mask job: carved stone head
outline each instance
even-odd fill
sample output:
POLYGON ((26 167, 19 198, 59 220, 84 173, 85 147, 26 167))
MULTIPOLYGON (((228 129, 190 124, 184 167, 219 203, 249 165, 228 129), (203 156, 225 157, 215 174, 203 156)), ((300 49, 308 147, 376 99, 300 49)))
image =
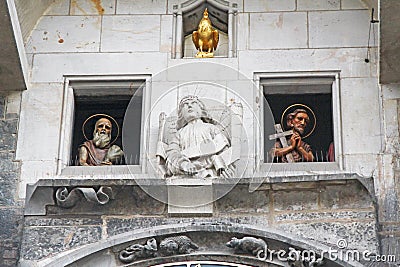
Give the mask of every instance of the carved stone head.
POLYGON ((204 104, 197 96, 192 95, 188 95, 183 98, 180 102, 178 109, 178 129, 183 127, 189 122, 192 120, 200 118, 201 119, 207 119, 208 115, 204 104))
POLYGON ((305 129, 308 124, 310 120, 306 110, 302 109, 297 109, 293 111, 294 112, 288 114, 287 117, 287 126, 296 131, 302 135, 304 133, 305 129))
POLYGON ((95 127, 95 133, 97 132, 101 134, 105 134, 109 135, 111 134, 112 126, 111 121, 106 118, 101 118, 96 122, 95 127))
POLYGON ((93 142, 95 143, 96 147, 103 148, 110 144, 111 138, 112 125, 111 121, 106 118, 101 118, 96 122, 93 134, 93 142))

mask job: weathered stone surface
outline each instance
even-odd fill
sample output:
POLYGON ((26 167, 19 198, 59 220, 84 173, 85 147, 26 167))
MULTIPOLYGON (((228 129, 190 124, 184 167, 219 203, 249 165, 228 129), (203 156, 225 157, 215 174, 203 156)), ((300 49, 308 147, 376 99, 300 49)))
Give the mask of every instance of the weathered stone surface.
POLYGON ((301 183, 295 182, 297 183, 281 183, 271 184, 272 190, 285 190, 302 189, 316 189, 318 185, 316 182, 311 182, 301 183))
POLYGON ((22 203, 17 199, 17 186, 19 175, 19 163, 15 162, 15 150, 17 133, 18 117, 18 111, 14 108, 20 104, 18 97, 19 93, 11 93, 6 95, 0 95, 0 183, 0 266, 15 266, 19 257, 20 243, 22 235, 23 213, 22 203), (14 113, 6 114, 6 120, 4 120, 4 114, 7 109, 14 113), (13 120, 8 115, 12 115, 13 120))
MULTIPOLYGON (((338 10, 340 9, 341 1, 339 0, 297 0, 297 10, 338 10)), ((348 0, 344 1, 345 2, 348 0)))
POLYGON ((19 256, 21 233, 23 217, 22 213, 22 209, 16 205, 11 208, 4 208, 0 209, 0 266, 16 266, 16 262, 19 256))
POLYGON ((165 53, 80 53, 57 53, 55 54, 36 54, 32 71, 34 73, 32 76, 32 82, 62 82, 64 73, 79 73, 83 75, 95 75, 99 73, 106 73, 110 75, 119 75, 122 73, 143 73, 143 70, 147 70, 146 73, 157 73, 167 66, 167 58, 165 53), (43 64, 49 67, 46 68, 42 68, 43 64), (63 68, 59 68, 60 64, 63 68))
POLYGON ((375 222, 371 221, 364 221, 360 222, 319 222, 313 223, 291 224, 282 224, 278 226, 278 228, 303 238, 317 241, 333 247, 331 248, 335 250, 337 242, 341 239, 346 240, 349 249, 357 249, 360 251, 367 250, 375 252, 377 251, 378 245, 375 222))
POLYGON ((171 50, 172 36, 171 36, 173 21, 173 16, 171 15, 163 15, 161 16, 160 43, 160 52, 171 52, 171 50))
MULTIPOLYGON (((195 217, 197 214, 204 215, 213 215, 213 195, 214 197, 212 184, 209 182, 201 182, 199 183, 195 182, 195 184, 191 186, 182 186, 182 183, 178 182, 176 184, 177 179, 168 182, 168 214, 174 215, 191 214, 195 217)), ((199 181, 196 179, 182 179, 184 184, 188 185, 194 181, 199 181)))
POLYGON ((166 14, 167 8, 166 1, 162 0, 154 0, 150 1, 146 0, 137 0, 133 1, 127 0, 118 0, 117 8, 116 13, 119 14, 166 14))
POLYGON ((101 225, 103 221, 102 220, 101 218, 90 218, 86 217, 72 218, 74 217, 62 218, 41 217, 37 216, 39 217, 27 217, 25 220, 25 227, 29 227, 50 226, 67 226, 65 227, 74 226, 82 226, 101 225))
MULTIPOLYGON (((353 114, 356 116, 343 116, 342 121, 342 127, 344 135, 343 144, 345 154, 359 154, 373 153, 381 148, 381 136, 380 129, 381 119, 377 116, 371 116, 371 114, 380 114, 379 101, 379 95, 376 94, 377 90, 377 80, 373 78, 368 78, 366 79, 343 79, 341 82, 342 92, 341 90, 342 97, 341 101, 342 105, 342 114, 353 114), (364 125, 363 121, 368 120, 369 128, 369 134, 363 138, 359 138, 358 142, 353 142, 353 137, 364 135, 364 131, 361 129, 364 125), (354 105, 354 99, 357 99, 357 105, 354 105), (358 90, 353 89, 358 88, 358 90)), ((360 156, 360 169, 366 169, 367 167, 361 155, 360 156)), ((352 172, 361 173, 359 169, 353 169, 352 172)))
POLYGON ((150 16, 150 15, 142 16, 144 15, 137 15, 133 16, 107 16, 103 18, 103 26, 101 38, 102 40, 101 51, 106 52, 140 51, 159 51, 160 45, 160 21, 161 19, 159 15, 150 16), (118 43, 114 41, 118 39, 118 43))
POLYGON ((18 121, 16 120, 2 120, 0 122, 0 126, 1 132, 0 134, 3 136, 9 134, 16 134, 17 132, 17 125, 18 121))
POLYGON ((0 152, 0 168, 1 172, 0 175, 1 177, 1 173, 6 173, 18 171, 17 170, 19 164, 17 162, 13 161, 15 157, 15 153, 13 152, 6 152, 2 151, 4 152, 0 152))
POLYGON ((356 182, 350 182, 345 186, 337 185, 339 186, 328 186, 324 189, 321 189, 320 198, 321 207, 326 208, 334 209, 341 208, 352 208, 356 209, 363 208, 372 208, 373 206, 372 201, 367 191, 360 183, 356 182))
POLYGON ((116 1, 114 0, 91 1, 80 0, 73 0, 75 1, 71 1, 70 11, 70 15, 93 15, 114 14, 115 12, 115 7, 116 1))
POLYGON ((0 121, 0 151, 3 150, 15 150, 16 148, 16 139, 17 133, 16 135, 17 120, 9 120, 5 121, 0 121))
POLYGON ((216 205, 217 213, 221 214, 254 213, 267 213, 269 210, 269 191, 255 191, 250 193, 247 185, 238 185, 227 194, 220 199, 216 201, 216 205))
POLYGON ((90 255, 89 256, 77 261, 72 264, 68 265, 68 267, 90 267, 94 266, 98 267, 102 267, 119 266, 120 262, 118 258, 112 253, 108 251, 102 251, 98 253, 94 253, 90 255))
POLYGON ((26 227, 24 230, 24 234, 22 244, 22 258, 28 260, 37 260, 47 256, 80 246, 98 241, 101 237, 101 227, 97 226, 88 226, 64 227, 59 226, 55 227, 26 227), (35 247, 31 245, 35 243, 35 247))
POLYGON ((60 0, 56 1, 54 1, 49 7, 44 14, 47 15, 68 15, 70 10, 70 1, 60 0))
POLYGON ((44 16, 39 22, 37 26, 33 31, 27 42, 27 51, 32 53, 55 52, 94 52, 99 50, 100 44, 100 40, 101 16, 44 16))
POLYGON ((367 7, 363 0, 343 0, 341 3, 341 8, 344 9, 367 9, 367 7))
POLYGON ((5 96, 1 95, 0 96, 0 119, 4 118, 5 108, 5 96))
POLYGON ((279 223, 291 222, 296 221, 307 221, 328 220, 334 221, 337 220, 366 220, 364 219, 371 220, 375 220, 375 214, 373 210, 369 211, 359 211, 353 210, 355 211, 349 211, 327 212, 318 212, 296 213, 291 213, 279 214, 275 215, 275 221, 279 223))
POLYGON ((358 11, 348 10, 343 11, 319 12, 309 12, 309 39, 310 47, 316 48, 317 47, 358 47, 367 45, 368 38, 369 20, 370 12, 367 10, 358 11), (352 24, 352 28, 348 26, 352 24))
POLYGON ((392 236, 390 237, 383 237, 381 241, 382 253, 381 255, 385 257, 387 263, 393 264, 395 267, 394 263, 400 264, 400 237, 398 236, 392 236))
POLYGON ((10 135, 4 135, 0 137, 0 150, 15 150, 17 144, 16 135, 17 134, 14 134, 10 135))
POLYGON ((150 215, 160 215, 165 213, 165 204, 151 197, 138 186, 127 186, 125 187, 112 187, 114 195, 114 199, 111 199, 106 205, 101 205, 97 203, 89 202, 83 197, 80 200, 74 207, 67 209, 55 206, 46 207, 49 214, 81 214, 104 215, 129 215, 133 214, 150 215))
MULTIPOLYGON (((351 48, 345 49, 341 48, 339 49, 309 49, 265 50, 247 50, 238 52, 239 64, 239 70, 249 77, 253 75, 254 69, 258 69, 264 72, 282 72, 282 73, 294 71, 320 71, 336 69, 341 69, 341 78, 348 77, 368 77, 366 78, 376 77, 376 72, 372 66, 376 64, 375 60, 366 65, 364 61, 366 51, 365 48, 351 48), (289 62, 284 64, 281 62, 289 62)), ((354 88, 346 88, 341 85, 341 90, 352 90, 362 92, 362 86, 356 90, 354 88)), ((371 55, 376 55, 377 49, 371 48, 371 55)), ((352 106, 355 106, 354 101, 352 106)))
POLYGON ((15 205, 16 203, 16 186, 18 179, 17 180, 17 175, 14 173, 0 173, 0 207, 1 205, 8 206, 15 205))
POLYGON ((212 227, 218 227, 218 225, 231 224, 244 224, 262 227, 268 227, 268 218, 265 214, 265 216, 230 216, 207 218, 191 217, 193 218, 174 218, 152 217, 146 217, 138 218, 108 217, 104 218, 107 223, 107 232, 108 236, 112 236, 123 233, 131 231, 136 229, 147 228, 151 229, 152 227, 161 225, 174 224, 185 223, 200 224, 205 223, 210 224, 210 231, 212 227))
MULTIPOLYGON (((380 49, 379 66, 380 80, 381 84, 395 84, 400 82, 399 75, 400 68, 398 63, 400 59, 400 55, 399 51, 400 45, 398 40, 399 32, 400 17, 398 15, 398 11, 400 7, 400 1, 382 0, 379 3, 379 11, 380 21, 379 25, 374 26, 379 27, 380 37, 380 49)), ((375 19, 379 19, 377 10, 375 10, 375 19)))
POLYGON ((8 240, 18 239, 18 233, 22 219, 22 210, 18 208, 2 208, 4 209, 0 209, 0 240, 8 240))
POLYGON ((400 222, 391 222, 393 223, 382 222, 381 225, 382 228, 381 229, 382 232, 386 232, 388 234, 400 233, 400 222))
POLYGON ((314 210, 318 208, 318 192, 312 191, 278 191, 273 193, 274 205, 274 210, 278 211, 293 210, 314 210))
POLYGON ((307 48, 307 14, 304 12, 287 12, 285 13, 260 13, 250 14, 250 49, 297 48, 307 48), (267 34, 259 34, 262 32, 269 33, 267 34))
POLYGON ((20 92, 9 92, 11 93, 7 94, 5 103, 6 107, 6 115, 9 114, 14 114, 15 118, 18 118, 18 116, 20 112, 21 101, 22 93, 20 92))
POLYGON ((247 12, 261 12, 280 11, 292 11, 295 9, 296 5, 295 0, 245 0, 244 3, 244 11, 247 12))
POLYGON ((16 266, 16 263, 19 256, 19 249, 20 247, 19 238, 17 238, 13 240, 9 239, 0 241, 0 266, 16 266))

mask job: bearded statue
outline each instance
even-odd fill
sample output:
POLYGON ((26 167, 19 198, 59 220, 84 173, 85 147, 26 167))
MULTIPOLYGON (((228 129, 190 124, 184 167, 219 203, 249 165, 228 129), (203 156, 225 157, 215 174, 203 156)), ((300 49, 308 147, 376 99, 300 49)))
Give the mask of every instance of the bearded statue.
POLYGON ((93 139, 86 141, 80 145, 79 150, 79 165, 84 166, 89 166, 112 165, 121 162, 123 154, 123 152, 119 146, 115 145, 111 145, 111 140, 112 124, 110 120, 106 118, 101 118, 96 122, 93 134, 93 139))

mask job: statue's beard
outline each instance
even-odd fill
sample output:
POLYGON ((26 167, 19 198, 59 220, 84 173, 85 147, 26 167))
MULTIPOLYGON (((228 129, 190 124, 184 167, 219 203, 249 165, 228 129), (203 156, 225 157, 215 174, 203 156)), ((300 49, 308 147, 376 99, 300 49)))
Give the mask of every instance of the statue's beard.
POLYGON ((305 129, 300 127, 294 127, 295 132, 296 131, 301 135, 303 135, 304 131, 305 131, 305 129))
POLYGON ((102 133, 104 134, 97 132, 94 134, 93 141, 96 147, 100 148, 104 148, 109 145, 111 139, 111 135, 108 135, 104 133, 102 133))

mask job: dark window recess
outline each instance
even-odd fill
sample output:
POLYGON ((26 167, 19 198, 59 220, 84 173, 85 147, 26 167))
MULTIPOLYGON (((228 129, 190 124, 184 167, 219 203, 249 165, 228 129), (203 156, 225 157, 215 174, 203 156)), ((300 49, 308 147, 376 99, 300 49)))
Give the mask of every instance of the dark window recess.
MULTIPOLYGON (((318 85, 318 88, 325 87, 325 89, 313 91, 322 91, 325 93, 309 93, 313 90, 306 90, 316 85, 306 86, 308 85, 295 86, 295 90, 290 90, 290 86, 286 85, 282 91, 291 93, 277 93, 278 89, 274 86, 273 90, 268 90, 268 86, 264 86, 264 96, 270 107, 276 124, 280 123, 282 114, 285 110, 285 109, 291 105, 300 103, 306 105, 312 109, 316 116, 317 123, 314 132, 308 137, 303 140, 311 146, 314 156, 314 162, 323 162, 334 161, 334 157, 329 159, 328 155, 329 147, 334 142, 333 137, 333 125, 332 102, 332 92, 326 93, 326 91, 331 91, 331 85, 318 85), (274 93, 266 93, 269 91, 274 93)), ((271 147, 264 147, 264 162, 271 162, 271 157, 270 153, 271 147)), ((308 125, 305 132, 308 133, 311 125, 308 125)), ((286 118, 284 118, 284 131, 286 127, 286 118)), ((271 133, 265 133, 265 138, 267 138, 271 133)), ((264 124, 267 123, 265 119, 264 124)))
MULTIPOLYGON (((80 96, 75 95, 75 109, 74 120, 73 137, 71 159, 70 165, 78 165, 78 151, 79 145, 85 141, 82 131, 82 125, 87 118, 95 114, 106 114, 112 116, 117 122, 120 128, 119 136, 118 137, 114 144, 120 146, 123 150, 122 141, 122 130, 125 113, 132 96, 130 95, 122 95, 80 96)), ((134 155, 126 155, 121 164, 126 164, 135 165, 139 164, 140 146, 140 126, 139 130, 132 133, 131 139, 135 144, 134 150, 129 151, 135 151, 134 155)), ((141 123, 142 101, 141 97, 140 100, 135 105, 131 105, 131 107, 135 108, 135 117, 133 119, 139 126, 141 123)), ((85 132, 88 139, 92 139, 95 122, 101 117, 97 117, 88 121, 85 132)), ((112 130, 112 138, 114 139, 117 133, 115 126, 112 130)))

